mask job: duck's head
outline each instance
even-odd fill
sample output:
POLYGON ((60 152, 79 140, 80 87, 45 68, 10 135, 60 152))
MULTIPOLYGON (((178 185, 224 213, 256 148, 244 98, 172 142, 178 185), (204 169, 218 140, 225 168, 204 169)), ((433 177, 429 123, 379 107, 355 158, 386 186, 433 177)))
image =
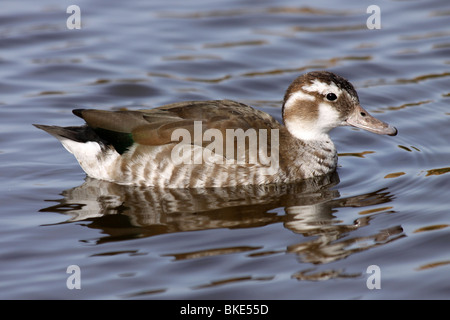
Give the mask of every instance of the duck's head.
POLYGON ((284 98, 283 109, 283 119, 286 127, 290 133, 298 139, 307 140, 320 140, 329 139, 328 132, 332 129, 339 126, 354 126, 374 133, 394 136, 398 133, 396 128, 371 116, 367 111, 360 106, 359 99, 356 91, 351 83, 345 79, 333 73, 325 71, 314 71, 302 75, 293 81, 287 90, 284 98))

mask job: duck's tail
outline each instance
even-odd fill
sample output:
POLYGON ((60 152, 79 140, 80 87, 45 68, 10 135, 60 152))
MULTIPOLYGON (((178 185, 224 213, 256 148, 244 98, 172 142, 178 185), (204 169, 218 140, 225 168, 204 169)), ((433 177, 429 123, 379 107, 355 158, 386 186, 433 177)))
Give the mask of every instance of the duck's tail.
POLYGON ((86 174, 92 177, 105 180, 111 180, 111 171, 110 169, 112 162, 116 160, 119 155, 112 146, 103 140, 88 126, 82 126, 64 127, 33 124, 36 127, 48 133, 58 139, 67 151, 73 154, 86 174))

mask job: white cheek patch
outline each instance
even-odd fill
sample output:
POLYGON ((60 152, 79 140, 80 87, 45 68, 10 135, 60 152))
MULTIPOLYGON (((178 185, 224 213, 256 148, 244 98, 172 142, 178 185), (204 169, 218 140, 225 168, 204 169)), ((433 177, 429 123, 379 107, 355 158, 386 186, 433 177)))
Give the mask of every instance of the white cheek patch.
POLYGON ((311 101, 315 101, 315 97, 311 95, 305 93, 301 91, 297 91, 290 95, 290 96, 286 102, 285 104, 285 108, 289 109, 291 107, 296 104, 297 101, 302 100, 311 101))
POLYGON ((328 93, 335 93, 338 98, 342 92, 334 82, 328 83, 321 82, 320 80, 316 79, 311 83, 311 84, 303 86, 302 89, 309 92, 317 92, 323 95, 325 95, 328 93))
POLYGON ((317 126, 323 128, 323 132, 326 133, 330 130, 342 124, 342 120, 340 119, 340 115, 338 111, 330 105, 327 103, 320 103, 319 106, 319 116, 317 122, 317 126))

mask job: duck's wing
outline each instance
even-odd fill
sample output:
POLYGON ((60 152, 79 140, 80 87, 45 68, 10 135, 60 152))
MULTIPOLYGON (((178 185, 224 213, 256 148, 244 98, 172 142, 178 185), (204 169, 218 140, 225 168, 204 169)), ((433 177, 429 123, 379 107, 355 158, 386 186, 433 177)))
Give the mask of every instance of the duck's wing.
MULTIPOLYGON (((74 114, 84 119, 88 125, 104 140, 112 144, 119 153, 123 153, 134 143, 151 146, 162 145, 177 142, 181 135, 190 135, 192 143, 199 144, 198 136, 202 137, 207 130, 214 129, 216 130, 208 132, 216 137, 219 133, 225 139, 228 130, 242 129, 244 133, 251 129, 257 133, 261 129, 267 129, 270 136, 270 129, 277 129, 281 127, 280 123, 268 114, 240 103, 228 100, 214 100, 212 101, 192 101, 176 103, 159 107, 154 109, 133 111, 110 111, 85 109, 81 110, 74 110, 74 114)), ((211 142, 201 139, 200 143, 203 147, 211 142)))

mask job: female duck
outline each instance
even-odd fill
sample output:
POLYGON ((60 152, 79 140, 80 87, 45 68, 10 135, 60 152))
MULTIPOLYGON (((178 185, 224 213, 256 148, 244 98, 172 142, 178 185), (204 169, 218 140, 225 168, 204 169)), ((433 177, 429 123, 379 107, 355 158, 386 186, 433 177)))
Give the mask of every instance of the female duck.
POLYGON ((328 132, 335 127, 348 125, 360 128, 379 134, 396 135, 397 129, 373 117, 360 106, 358 96, 352 84, 338 75, 322 70, 302 75, 293 81, 286 91, 282 108, 284 126, 268 114, 243 104, 228 100, 180 102, 148 110, 131 111, 73 110, 74 114, 84 119, 87 125, 76 127, 63 127, 34 125, 56 137, 69 152, 73 153, 83 169, 90 177, 125 184, 178 188, 195 187, 222 187, 253 184, 288 183, 326 174, 336 170, 337 152, 328 132))

